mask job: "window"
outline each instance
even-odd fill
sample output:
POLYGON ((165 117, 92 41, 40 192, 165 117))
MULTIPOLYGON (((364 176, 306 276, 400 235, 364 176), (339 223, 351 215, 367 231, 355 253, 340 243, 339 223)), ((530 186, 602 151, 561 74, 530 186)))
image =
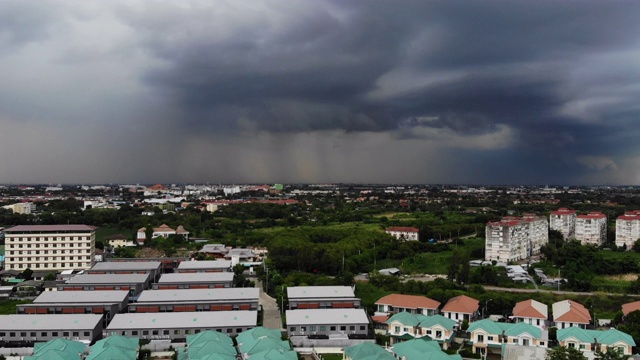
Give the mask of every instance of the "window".
POLYGON ((428 329, 427 328, 426 333, 427 335, 431 335, 432 334, 432 330, 428 329))
POLYGON ((15 332, 10 332, 10 337, 15 337, 15 332))
POLYGON ((135 331, 132 331, 132 335, 138 336, 136 335, 138 335, 138 331, 137 330, 133 330, 135 331))
MULTIPOLYGON (((45 337, 47 336, 47 332, 41 332, 41 337, 45 337)), ((0 336, 4 336, 3 333, 0 333, 0 336)))
POLYGON ((484 335, 479 335, 481 334, 477 335, 477 341, 480 342, 484 342, 484 335))
POLYGON ((313 325, 314 326, 311 326, 310 330, 312 331, 316 331, 317 330, 317 326, 313 325))
POLYGON ((174 335, 179 335, 180 334, 180 330, 174 330, 174 335))
POLYGON ((494 339, 494 337, 492 336, 488 336, 487 339, 489 341, 493 341, 494 339))
POLYGON ((355 331, 355 325, 351 325, 349 328, 350 331, 355 331))
MULTIPOLYGON (((63 337, 69 337, 69 332, 63 332, 63 337)), ((126 333, 127 332, 123 332, 123 333, 124 336, 125 334, 124 333, 126 333)))
POLYGON ((164 331, 163 329, 163 335, 169 335, 170 333, 170 331, 165 329, 164 331))
POLYGON ((343 325, 341 326, 340 327, 341 332, 342 331, 346 331, 346 327, 347 326, 343 325))
POLYGON ((336 326, 330 326, 330 331, 336 331, 336 326))
POLYGON ((436 338, 442 338, 442 331, 436 331, 436 338))
POLYGON ((152 333, 152 335, 159 335, 159 330, 153 330, 152 333))
POLYGON ((567 344, 569 348, 575 348, 575 343, 569 343, 567 344))
POLYGON ((52 332, 52 337, 58 337, 58 332, 52 332))
POLYGON ((242 332, 242 328, 236 328, 236 333, 241 333, 242 332))
POLYGON ((84 332, 84 336, 90 336, 90 332, 84 332))
POLYGON ((396 333, 400 333, 400 328, 399 326, 395 326, 394 328, 394 332, 396 333))
POLYGON ((539 342, 540 346, 545 346, 545 342, 543 341, 541 341, 539 342))
POLYGON ((232 333, 232 329, 231 328, 227 328, 229 329, 226 329, 227 334, 228 333, 232 333))
POLYGON ((361 325, 360 328, 360 330, 365 330, 366 327, 363 325, 361 325))
POLYGON ((6 333, 4 332, 0 332, 0 337, 2 337, 6 336, 6 333))
POLYGON ((326 331, 326 326, 322 325, 319 327, 320 331, 326 331))
POLYGON ((579 347, 580 350, 584 350, 586 348, 585 344, 580 344, 579 347))
POLYGON ((30 335, 32 337, 36 337, 36 335, 37 337, 36 332, 31 332, 30 335))
POLYGON ((20 336, 22 337, 26 337, 27 335, 27 333, 25 332, 20 332, 20 336))
POLYGON ((144 335, 149 335, 149 331, 147 330, 145 330, 141 333, 144 335))
POLYGON ((190 329, 186 329, 185 331, 185 335, 187 335, 191 334, 191 330, 190 329))
POLYGON ((290 332, 295 332, 296 331, 296 327, 290 327, 290 332))

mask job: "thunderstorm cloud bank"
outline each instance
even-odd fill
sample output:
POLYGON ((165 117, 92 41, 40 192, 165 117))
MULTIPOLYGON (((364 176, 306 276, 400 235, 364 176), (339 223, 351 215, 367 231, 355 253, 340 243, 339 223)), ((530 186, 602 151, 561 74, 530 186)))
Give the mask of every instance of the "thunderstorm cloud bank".
POLYGON ((640 2, 625 1, 292 1, 288 0, 218 1, 34 1, 10 0, 0 2, 0 183, 159 182, 314 182, 534 184, 640 184, 640 2))

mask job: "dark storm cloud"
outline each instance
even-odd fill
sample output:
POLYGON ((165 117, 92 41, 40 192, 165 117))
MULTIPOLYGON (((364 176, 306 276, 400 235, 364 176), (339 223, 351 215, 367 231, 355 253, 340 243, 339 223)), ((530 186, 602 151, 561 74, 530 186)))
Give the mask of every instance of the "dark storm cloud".
MULTIPOLYGON (((628 1, 239 1, 147 1, 61 2, 5 1, 0 10, 0 120, 17 133, 30 134, 36 129, 51 129, 59 138, 52 150, 33 148, 33 156, 66 158, 85 135, 95 140, 85 154, 118 165, 120 160, 106 155, 115 150, 133 179, 164 175, 163 163, 179 164, 180 174, 213 174, 201 167, 208 161, 239 181, 281 176, 308 181, 368 181, 367 176, 392 181, 502 182, 507 176, 520 182, 577 181, 575 177, 592 176, 587 180, 625 182, 636 174, 624 172, 624 165, 640 163, 637 123, 640 112, 640 64, 640 3, 628 1), (389 161, 414 152, 405 169, 396 162, 397 180, 368 158, 374 154, 389 161), (233 168, 238 163, 249 163, 256 171, 233 168), (457 169, 435 169, 455 163, 457 169), (67 133, 54 131, 56 126, 67 129, 67 133)), ((21 137, 3 134, 6 145, 21 137)))

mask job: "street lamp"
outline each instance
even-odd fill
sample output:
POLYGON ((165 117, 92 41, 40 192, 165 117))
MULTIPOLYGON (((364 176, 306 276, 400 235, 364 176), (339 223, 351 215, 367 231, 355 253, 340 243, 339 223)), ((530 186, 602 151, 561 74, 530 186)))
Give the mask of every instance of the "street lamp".
POLYGON ((483 311, 483 319, 486 318, 487 307, 489 302, 493 300, 492 299, 488 299, 485 303, 485 305, 483 311))

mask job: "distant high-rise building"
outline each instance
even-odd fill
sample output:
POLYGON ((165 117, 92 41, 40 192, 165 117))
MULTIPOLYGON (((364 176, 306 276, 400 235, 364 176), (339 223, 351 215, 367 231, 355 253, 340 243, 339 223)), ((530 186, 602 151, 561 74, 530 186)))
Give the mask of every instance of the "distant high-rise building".
POLYGON ((583 215, 578 215, 576 219, 575 238, 585 245, 590 244, 597 246, 604 244, 606 240, 607 230, 607 218, 603 213, 597 212, 590 212, 589 214, 583 215))
POLYGON ((568 240, 575 237, 575 226, 577 215, 576 210, 570 210, 566 208, 562 208, 551 212, 549 219, 549 225, 550 229, 560 231, 562 234, 564 239, 568 240))
POLYGON ((28 268, 34 271, 53 271, 89 269, 94 265, 95 249, 95 227, 86 225, 19 225, 5 230, 5 269, 23 271, 28 268))
POLYGON ((485 259, 489 261, 495 260, 504 262, 515 261, 527 258, 533 255, 539 254, 541 246, 548 243, 548 232, 549 226, 546 217, 526 214, 522 217, 505 217, 499 221, 493 222, 489 222, 486 226, 485 259))
POLYGON ((640 210, 637 210, 623 214, 616 219, 616 234, 615 243, 617 247, 625 246, 628 251, 636 241, 640 239, 640 210))

